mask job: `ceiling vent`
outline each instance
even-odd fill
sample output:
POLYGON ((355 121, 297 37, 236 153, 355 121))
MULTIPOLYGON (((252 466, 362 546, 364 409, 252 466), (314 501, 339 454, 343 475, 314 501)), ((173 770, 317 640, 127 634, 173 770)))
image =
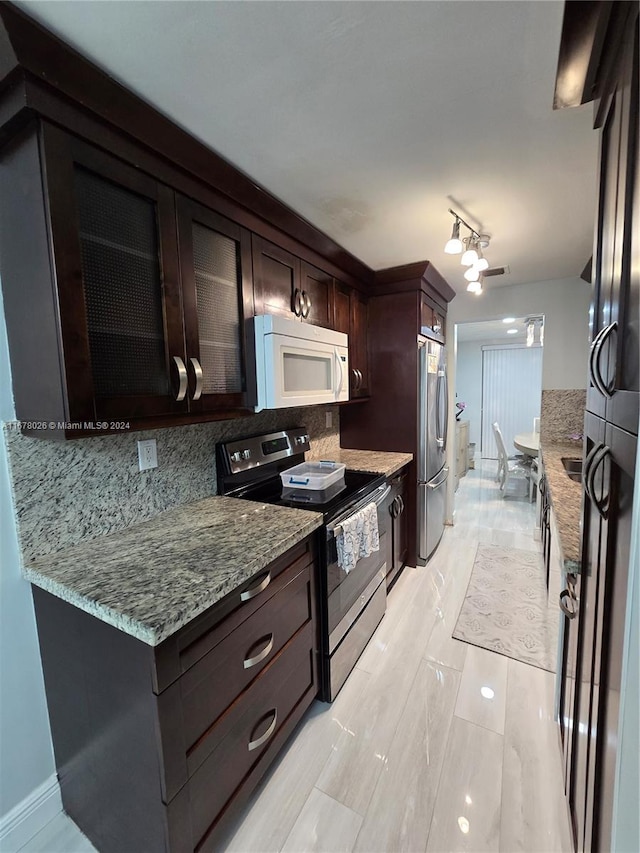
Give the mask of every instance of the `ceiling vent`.
POLYGON ((481 274, 485 277, 505 275, 506 274, 510 274, 510 265, 506 265, 487 269, 481 274))

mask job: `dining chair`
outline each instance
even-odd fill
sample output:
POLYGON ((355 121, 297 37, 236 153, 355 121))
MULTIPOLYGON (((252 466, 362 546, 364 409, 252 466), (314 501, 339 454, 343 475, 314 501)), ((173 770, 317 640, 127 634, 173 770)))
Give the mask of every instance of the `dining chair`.
POLYGON ((503 497, 505 496, 508 483, 512 477, 525 479, 527 483, 527 491, 531 494, 530 480, 532 465, 530 459, 523 456, 509 456, 506 447, 503 436, 497 421, 492 424, 498 452, 498 474, 496 479, 500 482, 500 488, 503 493, 503 497))

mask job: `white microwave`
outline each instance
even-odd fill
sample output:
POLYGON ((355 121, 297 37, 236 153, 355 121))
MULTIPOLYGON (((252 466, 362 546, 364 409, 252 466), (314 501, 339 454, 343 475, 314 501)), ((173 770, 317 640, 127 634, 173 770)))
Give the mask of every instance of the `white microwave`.
POLYGON ((254 333, 257 401, 254 410, 286 408, 347 401, 349 384, 348 338, 346 334, 275 315, 258 315, 253 318, 254 333))

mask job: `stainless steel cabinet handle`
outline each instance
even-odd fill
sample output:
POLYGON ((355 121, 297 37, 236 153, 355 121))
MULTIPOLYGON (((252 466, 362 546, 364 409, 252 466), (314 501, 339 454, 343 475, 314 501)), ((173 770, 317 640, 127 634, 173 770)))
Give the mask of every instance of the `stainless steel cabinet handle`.
POLYGON ((306 319, 309 315, 311 308, 312 303, 310 298, 306 291, 302 291, 302 316, 306 319))
POLYGON ((590 500, 595 501, 595 497, 590 490, 590 475, 591 467, 594 458, 601 446, 600 444, 595 444, 587 455, 583 467, 583 480, 585 491, 590 500))
POLYGON ((294 291, 293 306, 293 311, 296 316, 302 316, 302 295, 300 290, 297 287, 294 291))
POLYGON ((606 383, 603 377, 600 366, 600 358, 603 347, 606 341, 617 328, 617 323, 613 322, 601 330, 594 341, 592 345, 589 361, 591 376, 593 383, 603 395, 609 398, 613 396, 613 390, 615 386, 615 376, 606 383))
POLYGON ((248 750, 251 751, 257 749, 267 741, 273 733, 275 729, 277 721, 277 709, 273 709, 273 720, 263 735, 257 739, 249 742, 248 745, 248 750))
POLYGON ((605 327, 603 327, 596 335, 591 345, 588 362, 589 368, 589 377, 596 388, 601 391, 596 378, 594 364, 594 359, 599 342, 605 331, 605 327))
POLYGON ((588 483, 586 490, 601 517, 605 520, 608 516, 609 500, 609 495, 608 490, 605 499, 599 500, 595 493, 595 476, 597 470, 606 457, 611 455, 611 451, 609 447, 600 445, 593 456, 586 481, 588 483))
POLYGON ((363 381, 363 377, 362 373, 359 369, 355 369, 358 377, 358 382, 357 386, 358 390, 360 390, 362 386, 363 381))
POLYGON ((559 600, 559 605, 561 609, 569 619, 574 619, 578 613, 577 602, 575 598, 567 588, 560 593, 559 600), (568 599, 576 605, 574 608, 569 608, 565 603, 565 599, 568 599))
POLYGON ((405 506, 404 501, 402 496, 398 496, 398 499, 400 507, 400 513, 398 514, 402 514, 405 510, 405 506))
POLYGON ((255 656, 251 658, 245 658, 243 664, 244 669, 248 669, 256 665, 266 658, 272 650, 274 643, 274 636, 271 632, 270 638, 264 648, 255 656))
POLYGON ((195 376, 195 389, 192 398, 194 401, 199 400, 202 394, 203 384, 203 371, 198 359, 193 356, 190 360, 195 376))
POLYGON ((184 400, 187 392, 188 380, 187 371, 184 362, 180 356, 173 356, 173 359, 178 371, 179 385, 176 397, 177 402, 184 400))
POLYGON ((267 571, 263 579, 255 586, 248 589, 241 593, 240 598, 241 601, 248 601, 263 591, 264 591, 271 581, 271 576, 270 571, 267 571))
POLYGON ((397 502, 398 498, 396 496, 391 503, 389 507, 389 512, 393 519, 397 518, 398 505, 397 502))

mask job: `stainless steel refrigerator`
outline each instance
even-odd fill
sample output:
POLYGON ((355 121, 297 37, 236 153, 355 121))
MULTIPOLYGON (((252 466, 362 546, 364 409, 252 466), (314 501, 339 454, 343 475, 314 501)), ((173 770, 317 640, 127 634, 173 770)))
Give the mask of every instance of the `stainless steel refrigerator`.
POLYGON ((435 550, 443 534, 445 518, 447 481, 449 470, 446 465, 448 396, 445 347, 441 343, 418 336, 419 363, 417 490, 417 537, 418 563, 423 566, 435 550))

